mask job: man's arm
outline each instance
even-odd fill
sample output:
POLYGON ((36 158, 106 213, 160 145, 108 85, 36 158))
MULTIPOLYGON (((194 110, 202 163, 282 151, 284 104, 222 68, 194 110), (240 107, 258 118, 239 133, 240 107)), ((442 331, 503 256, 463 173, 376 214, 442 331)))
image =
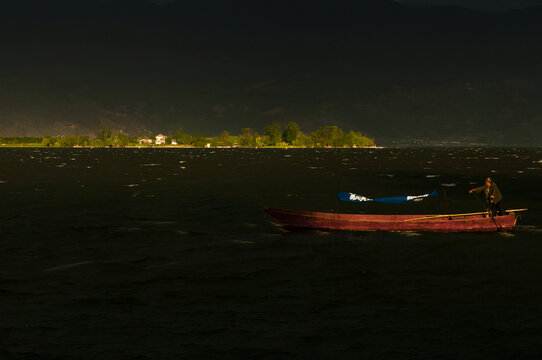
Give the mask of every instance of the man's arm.
POLYGON ((474 188, 469 190, 469 193, 475 192, 478 193, 483 191, 485 187, 486 186, 479 186, 481 187, 474 188))

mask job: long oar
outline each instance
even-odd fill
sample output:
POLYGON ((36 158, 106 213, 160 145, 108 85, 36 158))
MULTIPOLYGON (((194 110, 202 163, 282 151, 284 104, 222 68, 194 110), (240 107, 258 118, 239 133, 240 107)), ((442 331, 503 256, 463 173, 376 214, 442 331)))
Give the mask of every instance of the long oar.
MULTIPOLYGON (((491 205, 489 205, 489 206, 487 209, 488 214, 494 223, 496 227, 499 232, 502 230, 502 227, 497 223, 493 214, 493 210, 491 207, 491 205)), ((483 204, 476 195, 475 193, 472 193, 476 199, 481 203, 479 204, 483 204)))
POLYGON ((487 206, 482 202, 476 194, 476 193, 473 192, 472 194, 473 196, 478 202, 485 211, 489 213, 489 210, 487 206))
POLYGON ((502 227, 496 222, 495 217, 493 214, 492 210, 490 213, 490 216, 497 228, 497 231, 502 231, 502 227))
MULTIPOLYGON (((499 232, 501 231, 501 227, 499 226, 494 218, 493 213, 493 211, 490 204, 489 207, 486 208, 489 216, 492 220, 494 223, 496 227, 499 232)), ((484 207, 485 207, 482 202, 475 193, 472 193, 472 194, 479 202, 484 207)))
POLYGON ((423 217, 410 219, 402 220, 405 222, 420 220, 429 219, 439 218, 448 217, 469 216, 467 215, 479 215, 486 214, 486 212, 476 212, 474 213, 452 214, 446 215, 436 215, 423 217))
MULTIPOLYGON (((421 220, 448 217, 457 217, 461 216, 478 215, 483 215, 488 213, 486 212, 476 212, 472 213, 464 213, 460 214, 444 215, 436 215, 417 218, 402 220, 405 222, 421 220)), ((526 209, 518 209, 506 210, 506 212, 516 212, 527 211, 528 209, 524 208, 526 209)))

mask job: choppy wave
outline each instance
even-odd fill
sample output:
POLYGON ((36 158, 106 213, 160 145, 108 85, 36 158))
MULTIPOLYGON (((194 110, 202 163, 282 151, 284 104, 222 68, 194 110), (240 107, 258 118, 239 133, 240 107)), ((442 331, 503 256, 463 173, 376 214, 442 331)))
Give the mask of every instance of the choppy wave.
MULTIPOLYGON (((293 358, 314 357, 322 348, 332 355, 354 348, 347 358, 361 358, 371 341, 403 336, 417 340, 411 349, 397 347, 384 354, 378 346, 378 355, 415 354, 421 342, 435 343, 432 329, 449 327, 449 317, 432 317, 444 308, 455 308, 454 318, 461 328, 472 324, 472 314, 484 308, 489 317, 505 305, 513 306, 515 322, 499 322, 504 336, 533 319, 533 299, 542 298, 539 285, 542 221, 538 215, 541 149, 393 149, 373 150, 348 149, 288 150, 221 149, 212 154, 203 149, 82 149, 0 149, 0 168, 2 263, 1 279, 2 327, 9 335, 8 347, 0 351, 7 358, 166 358, 200 357, 293 358), (450 210, 458 213, 479 211, 481 205, 461 188, 464 184, 480 185, 492 170, 509 206, 534 209, 520 218, 511 238, 506 234, 442 234, 411 232, 290 231, 279 226, 263 211, 264 207, 371 214, 439 214, 447 210, 443 197, 405 204, 337 204, 337 187, 383 196, 410 194, 441 184, 458 185, 446 193, 450 210), (502 298, 502 278, 519 296, 502 298), (80 332, 65 324, 84 324, 80 332), (458 297, 470 306, 457 307, 458 297), (360 345, 360 334, 370 336, 360 345), (66 163, 64 170, 54 167, 66 163), (498 161, 483 159, 496 156, 498 161)), ((490 335, 475 340, 480 349, 493 342, 494 322, 478 321, 476 332, 490 335)), ((537 346, 535 336, 519 344, 537 346)))
POLYGON ((47 272, 55 272, 59 271, 72 269, 78 267, 85 265, 93 264, 95 262, 93 261, 80 261, 82 262, 78 262, 69 264, 61 265, 50 268, 45 269, 42 271, 47 272))
POLYGON ((542 233, 542 227, 537 226, 533 225, 517 225, 516 228, 518 231, 525 232, 538 233, 542 233))

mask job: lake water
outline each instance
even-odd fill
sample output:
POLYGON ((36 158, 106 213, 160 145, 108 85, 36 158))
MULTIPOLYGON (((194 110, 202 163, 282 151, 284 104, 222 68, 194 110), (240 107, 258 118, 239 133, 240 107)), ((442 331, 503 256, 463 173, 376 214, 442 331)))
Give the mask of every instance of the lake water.
POLYGON ((542 148, 295 149, 4 149, 0 149, 0 306, 0 359, 478 359, 533 359, 542 357, 542 193, 538 190, 542 180, 542 148), (408 213, 431 214, 481 211, 482 206, 467 190, 482 183, 490 174, 502 190, 506 208, 530 208, 519 220, 516 232, 490 234, 370 233, 310 231, 288 232, 275 225, 262 210, 266 207, 361 213, 408 213), (337 203, 336 191, 348 191, 371 197, 426 194, 435 188, 441 196, 414 203, 392 205, 337 203))

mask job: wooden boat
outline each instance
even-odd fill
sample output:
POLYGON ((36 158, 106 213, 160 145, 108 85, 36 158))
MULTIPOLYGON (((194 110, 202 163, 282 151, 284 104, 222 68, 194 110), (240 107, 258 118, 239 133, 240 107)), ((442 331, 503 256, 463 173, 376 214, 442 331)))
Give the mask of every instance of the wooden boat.
POLYGON ((324 212, 301 211, 266 208, 265 212, 284 228, 302 228, 332 230, 371 231, 410 231, 433 232, 483 232, 512 231, 515 227, 519 212, 528 210, 524 209, 507 210, 507 215, 492 217, 485 212, 461 214, 439 215, 377 215, 355 214, 344 214, 324 212))

